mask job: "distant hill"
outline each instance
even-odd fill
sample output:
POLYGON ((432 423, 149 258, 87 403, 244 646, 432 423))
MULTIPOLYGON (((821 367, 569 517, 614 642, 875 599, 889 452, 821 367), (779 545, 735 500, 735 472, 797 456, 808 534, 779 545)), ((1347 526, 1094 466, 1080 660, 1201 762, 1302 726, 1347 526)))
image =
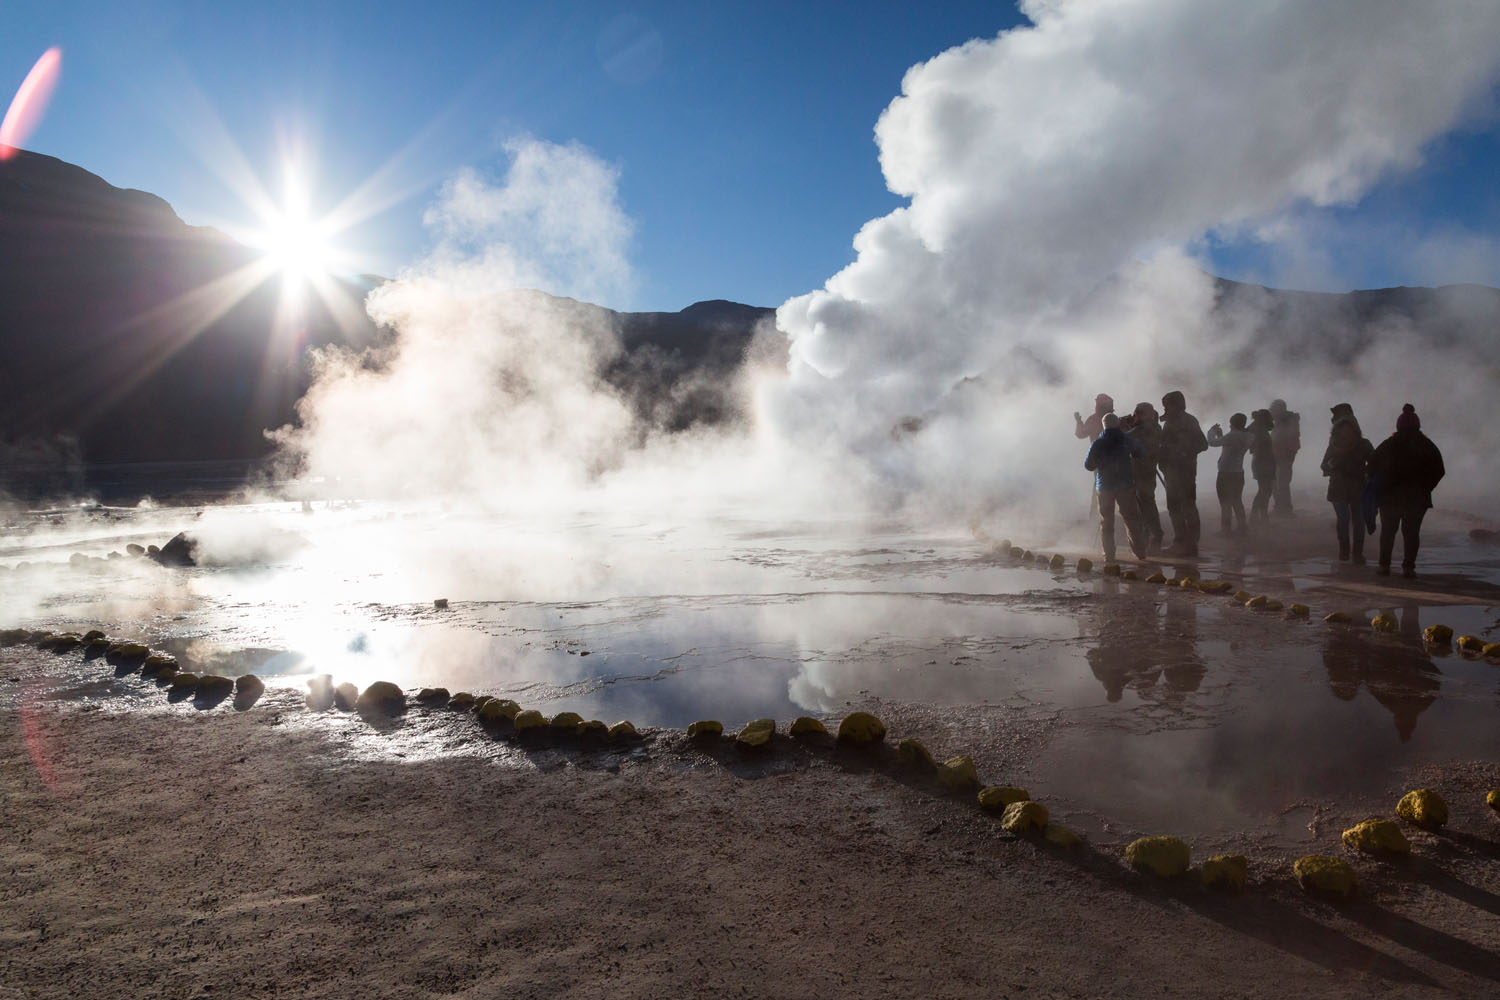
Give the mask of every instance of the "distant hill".
MULTIPOLYGON (((165 201, 147 192, 116 188, 94 174, 52 157, 22 151, 0 165, 0 246, 6 248, 0 274, 0 466, 256 458, 268 450, 262 431, 293 421, 295 402, 308 387, 307 348, 341 342, 358 347, 382 339, 357 303, 381 278, 344 282, 357 323, 343 330, 317 302, 291 336, 273 336, 280 290, 274 277, 231 304, 222 291, 258 254, 213 229, 185 225, 165 201)), ((623 389, 641 414, 673 427, 723 418, 731 406, 725 393, 704 389, 739 366, 755 325, 775 311, 727 302, 703 302, 677 313, 617 313, 584 303, 575 306, 618 328, 626 349, 605 374, 623 389)))

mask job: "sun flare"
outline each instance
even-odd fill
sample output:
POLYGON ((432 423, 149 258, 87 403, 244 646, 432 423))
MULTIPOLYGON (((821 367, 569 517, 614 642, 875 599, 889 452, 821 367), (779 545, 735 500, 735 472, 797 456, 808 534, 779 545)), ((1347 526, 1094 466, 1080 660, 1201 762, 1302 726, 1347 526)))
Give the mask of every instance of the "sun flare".
POLYGON ((286 280, 298 283, 313 282, 329 274, 335 268, 337 253, 330 241, 327 225, 296 209, 284 209, 264 220, 262 228, 254 237, 253 244, 264 253, 266 263, 286 280))

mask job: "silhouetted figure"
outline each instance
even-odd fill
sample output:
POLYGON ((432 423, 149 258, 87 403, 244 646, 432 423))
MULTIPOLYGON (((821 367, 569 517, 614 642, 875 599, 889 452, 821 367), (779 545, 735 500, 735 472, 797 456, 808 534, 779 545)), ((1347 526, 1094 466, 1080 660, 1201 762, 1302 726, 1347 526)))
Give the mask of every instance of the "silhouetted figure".
POLYGON ((1164 394, 1162 425, 1158 451, 1158 466, 1163 478, 1168 514, 1174 530, 1172 554, 1183 556, 1197 556, 1201 527, 1196 502, 1196 474, 1198 457, 1208 446, 1200 425, 1196 418, 1186 411, 1184 394, 1178 390, 1164 394))
POLYGON ((1127 419, 1129 427, 1122 420, 1122 426, 1130 436, 1142 445, 1143 453, 1133 458, 1133 479, 1148 555, 1161 552, 1164 535, 1159 508, 1156 501, 1157 471, 1157 460, 1161 431, 1161 424, 1156 410, 1148 401, 1136 404, 1132 414, 1127 419))
POLYGON ((1277 399, 1270 404, 1269 411, 1274 425, 1271 434, 1276 467, 1273 509, 1277 516, 1290 517, 1293 513, 1290 489, 1293 463, 1300 448, 1300 415, 1288 409, 1285 400, 1277 399))
POLYGON ((1274 452, 1272 416, 1267 409, 1253 411, 1248 429, 1252 439, 1250 448, 1251 462, 1251 474, 1257 484, 1257 490, 1251 506, 1250 521, 1263 523, 1269 520, 1269 507, 1277 480, 1277 459, 1274 452))
POLYGON ((1252 437, 1246 429, 1246 416, 1242 413, 1234 413, 1230 419, 1231 430, 1226 434, 1217 422, 1209 429, 1206 439, 1208 445, 1221 448, 1215 485, 1221 511, 1221 533, 1226 535, 1235 530, 1232 519, 1237 518, 1237 531, 1242 534, 1246 531, 1246 516, 1243 501, 1244 480, 1243 459, 1252 442, 1252 437))
POLYGON ((1079 412, 1075 411, 1075 437, 1081 440, 1094 440, 1101 434, 1104 428, 1103 422, 1105 415, 1113 412, 1114 408, 1112 397, 1102 393, 1096 396, 1094 413, 1085 420, 1079 412))
POLYGON ((1369 460, 1375 448, 1363 435, 1349 403, 1340 403, 1331 408, 1332 415, 1329 442, 1321 463, 1321 471, 1329 480, 1326 497, 1334 509, 1340 561, 1352 561, 1359 566, 1365 563, 1363 548, 1366 529, 1360 506, 1368 478, 1369 460))
POLYGON ((1420 420, 1411 404, 1405 404, 1396 424, 1396 432, 1375 449, 1370 465, 1372 478, 1376 479, 1380 513, 1380 544, 1378 574, 1388 576, 1396 532, 1399 528, 1403 541, 1402 574, 1409 578, 1415 576, 1415 561, 1420 543, 1420 526, 1427 510, 1432 507, 1431 493, 1446 473, 1440 451, 1420 430, 1420 420))
POLYGON ((1361 686, 1367 687, 1372 697, 1391 713, 1398 738, 1403 743, 1411 739, 1421 713, 1435 701, 1441 685, 1440 675, 1418 641, 1404 640, 1400 643, 1372 638, 1369 632, 1342 628, 1326 629, 1323 648, 1323 658, 1331 692, 1340 700, 1353 701, 1361 686))
POLYGON ((1114 562, 1116 553, 1114 524, 1116 506, 1124 522, 1129 546, 1137 558, 1145 558, 1145 548, 1133 482, 1132 457, 1143 452, 1142 445, 1122 432, 1118 415, 1109 412, 1104 418, 1104 430, 1091 446, 1085 460, 1084 468, 1095 473, 1101 528, 1101 540, 1105 562, 1114 562))

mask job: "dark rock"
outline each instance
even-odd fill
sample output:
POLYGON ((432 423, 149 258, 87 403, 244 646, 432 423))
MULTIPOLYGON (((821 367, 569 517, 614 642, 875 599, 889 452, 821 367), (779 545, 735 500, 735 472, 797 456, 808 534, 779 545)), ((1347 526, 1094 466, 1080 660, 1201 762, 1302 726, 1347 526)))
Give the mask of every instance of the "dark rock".
POLYGON ((141 666, 142 676, 150 676, 159 674, 166 666, 176 668, 178 664, 175 658, 164 654, 151 654, 146 657, 141 666))
POLYGON ((180 532, 167 542, 154 556, 155 561, 164 566, 175 567, 192 567, 197 565, 196 551, 198 543, 185 532, 180 532))
POLYGON ((348 712, 356 710, 360 693, 356 685, 347 681, 336 686, 333 693, 333 706, 340 711, 348 712))
POLYGON ((94 629, 84 633, 82 637, 83 642, 88 643, 98 639, 102 639, 106 637, 106 633, 102 630, 94 629))
POLYGON ((138 664, 144 661, 150 653, 149 647, 143 644, 130 642, 114 642, 106 649, 106 659, 113 664, 138 664))
POLYGON ((257 702, 264 692, 265 686, 264 682, 254 674, 245 674, 236 679, 233 706, 236 711, 245 711, 252 707, 257 702))
POLYGON ((326 711, 333 707, 334 701, 334 694, 331 674, 320 674, 310 678, 307 682, 309 692, 306 698, 306 703, 309 709, 316 712, 326 711))
POLYGON ((399 687, 389 682, 377 681, 360 693, 354 706, 362 717, 392 717, 405 711, 406 705, 405 695, 399 687))
POLYGON ((447 707, 454 710, 465 711, 473 708, 476 702, 475 696, 468 692, 459 692, 452 695, 447 702, 447 707))
POLYGON ((145 555, 146 549, 142 546, 136 543, 129 543, 126 547, 127 554, 134 557, 139 557, 145 555))
POLYGON ((206 705, 215 705, 222 701, 233 693, 235 686, 234 681, 230 678, 220 675, 200 675, 195 692, 195 700, 206 705))
POLYGON ((440 687, 436 688, 422 688, 416 697, 417 702, 422 705, 430 707, 440 707, 450 702, 450 695, 446 688, 440 687))

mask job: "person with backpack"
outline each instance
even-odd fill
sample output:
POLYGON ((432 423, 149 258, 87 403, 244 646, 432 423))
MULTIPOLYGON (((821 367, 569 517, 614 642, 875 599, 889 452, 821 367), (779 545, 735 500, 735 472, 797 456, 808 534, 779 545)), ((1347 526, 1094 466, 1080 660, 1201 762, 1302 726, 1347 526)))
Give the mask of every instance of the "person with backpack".
POLYGON ((1146 553, 1133 480, 1132 459, 1145 451, 1140 443, 1123 432, 1120 419, 1115 413, 1109 413, 1103 417, 1104 429, 1091 445, 1084 462, 1084 469, 1095 472, 1102 547, 1106 564, 1114 562, 1116 554, 1115 527, 1115 511, 1117 507, 1124 522, 1129 546, 1137 558, 1144 558, 1146 553))
POLYGON ((1446 474, 1442 457, 1436 445, 1421 432, 1419 416, 1408 402, 1396 422, 1396 431, 1376 448, 1371 459, 1371 475, 1378 493, 1380 524, 1379 575, 1389 575, 1395 536, 1399 529, 1403 540, 1402 576, 1409 578, 1415 577, 1415 561, 1420 545, 1420 527, 1426 511, 1432 507, 1432 491, 1446 474))
POLYGON ((1163 478, 1167 508, 1174 532, 1174 539, 1169 551, 1171 555, 1193 557, 1198 555, 1201 527, 1196 501, 1196 476, 1198 456, 1209 447, 1197 418, 1186 411, 1184 393, 1174 390, 1162 397, 1163 418, 1158 450, 1158 466, 1163 478))

